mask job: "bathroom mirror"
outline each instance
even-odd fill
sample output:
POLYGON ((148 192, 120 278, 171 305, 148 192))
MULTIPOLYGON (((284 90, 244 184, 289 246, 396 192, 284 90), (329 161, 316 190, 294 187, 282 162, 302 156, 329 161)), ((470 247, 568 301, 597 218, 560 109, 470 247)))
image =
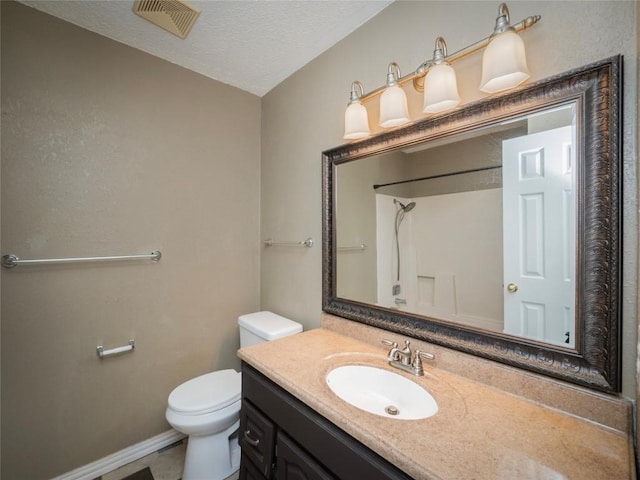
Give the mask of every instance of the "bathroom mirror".
POLYGON ((323 308, 326 312, 604 391, 619 392, 619 273, 620 239, 619 134, 621 57, 615 57, 535 83, 508 94, 486 98, 447 113, 323 153, 323 308))

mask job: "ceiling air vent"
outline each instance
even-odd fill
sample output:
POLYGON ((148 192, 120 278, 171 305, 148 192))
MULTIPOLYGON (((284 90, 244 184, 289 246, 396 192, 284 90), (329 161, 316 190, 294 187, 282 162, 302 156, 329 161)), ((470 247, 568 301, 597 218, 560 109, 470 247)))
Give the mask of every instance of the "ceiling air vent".
POLYGON ((184 39, 188 34, 200 13, 199 9, 185 2, 177 0, 136 0, 134 3, 134 13, 156 25, 184 39))

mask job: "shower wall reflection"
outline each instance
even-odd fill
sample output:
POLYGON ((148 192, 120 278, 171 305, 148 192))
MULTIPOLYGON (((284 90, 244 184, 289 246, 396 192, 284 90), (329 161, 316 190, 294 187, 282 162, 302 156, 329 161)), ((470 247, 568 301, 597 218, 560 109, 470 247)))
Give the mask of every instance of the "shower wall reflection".
POLYGON ((405 205, 415 203, 416 207, 406 214, 398 230, 399 257, 395 242, 394 219, 403 211, 394 205, 395 198, 382 194, 376 195, 377 209, 377 238, 378 242, 377 261, 377 297, 380 305, 451 321, 461 321, 476 327, 499 331, 503 329, 502 285, 503 281, 502 240, 502 193, 500 189, 484 190, 399 199, 405 205))

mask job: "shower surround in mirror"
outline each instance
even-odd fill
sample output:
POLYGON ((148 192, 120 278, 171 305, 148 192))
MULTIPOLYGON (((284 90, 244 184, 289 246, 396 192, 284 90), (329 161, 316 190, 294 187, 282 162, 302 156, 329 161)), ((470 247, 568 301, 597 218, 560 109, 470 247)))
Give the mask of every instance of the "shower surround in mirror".
POLYGON ((502 262, 501 213, 497 207, 501 206, 500 189, 474 191, 407 199, 402 202, 416 202, 416 207, 405 219, 398 233, 398 242, 400 246, 400 280, 396 277, 397 259, 394 232, 387 227, 393 223, 392 197, 380 194, 376 195, 377 205, 377 263, 378 279, 377 298, 380 305, 452 321, 459 321, 482 328, 498 331, 503 331, 502 294, 501 290, 502 262), (476 262, 468 262, 470 238, 473 238, 473 253, 483 252, 476 262), (398 293, 394 294, 392 285, 399 285, 398 293))
POLYGON ((502 123, 479 131, 471 138, 452 139, 445 145, 426 146, 377 155, 364 162, 345 163, 337 167, 338 197, 352 191, 349 204, 339 201, 337 206, 338 242, 342 245, 342 232, 369 219, 375 222, 375 242, 368 241, 375 253, 366 258, 358 250, 340 250, 337 260, 338 296, 493 331, 516 335, 573 348, 575 336, 574 304, 575 232, 574 164, 575 103, 502 123), (375 262, 376 285, 370 284, 367 291, 359 291, 357 272, 368 262, 375 262), (366 172, 376 165, 374 179, 366 172))

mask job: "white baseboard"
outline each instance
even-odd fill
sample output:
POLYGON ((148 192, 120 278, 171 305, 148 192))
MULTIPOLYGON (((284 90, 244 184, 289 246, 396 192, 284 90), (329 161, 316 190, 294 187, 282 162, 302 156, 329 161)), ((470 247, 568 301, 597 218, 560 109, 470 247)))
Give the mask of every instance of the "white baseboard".
POLYGON ((91 463, 56 477, 50 480, 92 480, 136 460, 174 443, 186 436, 175 430, 171 429, 163 433, 131 446, 113 454, 91 463))

